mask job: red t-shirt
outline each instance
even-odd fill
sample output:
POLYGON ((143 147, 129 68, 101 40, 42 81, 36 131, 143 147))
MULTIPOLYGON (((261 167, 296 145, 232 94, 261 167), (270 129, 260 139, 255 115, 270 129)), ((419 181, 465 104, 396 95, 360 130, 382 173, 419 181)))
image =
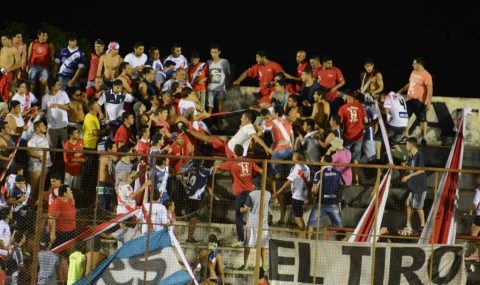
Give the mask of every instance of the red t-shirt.
POLYGON ((233 195, 237 196, 243 192, 247 191, 249 192, 254 190, 255 186, 253 183, 253 172, 260 172, 260 169, 255 163, 251 162, 226 161, 219 165, 219 170, 230 171, 233 181, 233 195))
POLYGON ((64 203, 60 198, 56 198, 52 204, 49 208, 48 215, 51 218, 56 218, 56 232, 70 232, 76 230, 76 212, 74 200, 70 199, 64 203))
POLYGON ((114 142, 119 143, 117 142, 122 142, 124 145, 128 143, 129 142, 130 132, 130 128, 127 129, 123 123, 117 130, 116 134, 115 132, 114 142))
POLYGON ((346 142, 359 141, 363 140, 364 118, 366 115, 364 108, 359 102, 351 102, 353 103, 348 103, 340 107, 338 114, 340 116, 341 120, 344 130, 344 139, 346 142))
MULTIPOLYGON (((297 76, 297 77, 301 78, 301 75, 304 70, 308 67, 310 67, 310 65, 308 62, 304 62, 297 65, 297 70, 296 68, 297 76)), ((301 81, 297 81, 295 85, 295 92, 293 93, 299 93, 301 89, 302 82, 301 81)))
MULTIPOLYGON (((82 158, 84 154, 80 153, 68 152, 64 152, 64 154, 65 172, 70 174, 74 176, 79 176, 81 173, 81 169, 82 163, 80 162, 73 162, 72 159, 75 158, 82 158)), ((68 141, 64 144, 64 149, 69 150, 81 150, 83 149, 83 145, 81 140, 80 141, 79 139, 75 145, 68 141)))
POLYGON ((318 82, 322 87, 328 91, 326 98, 329 102, 333 101, 334 99, 338 97, 338 91, 332 92, 330 92, 330 89, 337 85, 339 83, 345 80, 342 73, 340 69, 336 67, 332 67, 331 69, 327 70, 322 68, 322 69, 317 72, 316 72, 318 80, 318 82))
POLYGON ((271 61, 265 65, 257 64, 249 68, 247 72, 247 75, 252 78, 258 78, 259 82, 260 89, 259 93, 260 97, 266 96, 270 95, 274 88, 273 84, 270 83, 274 80, 274 75, 278 73, 283 73, 284 71, 280 65, 275 62, 271 61))
POLYGON ((99 56, 95 53, 91 53, 90 67, 88 75, 88 81, 94 81, 96 76, 99 63, 100 56, 99 56))

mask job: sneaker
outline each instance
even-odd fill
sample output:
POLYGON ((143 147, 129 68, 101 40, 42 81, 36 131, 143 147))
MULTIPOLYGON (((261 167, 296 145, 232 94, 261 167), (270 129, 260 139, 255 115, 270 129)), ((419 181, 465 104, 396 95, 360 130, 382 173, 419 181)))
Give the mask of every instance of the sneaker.
POLYGON ((248 265, 244 264, 237 269, 237 270, 242 271, 248 271, 248 265))
POLYGON ((230 246, 233 247, 243 247, 244 245, 243 241, 235 241, 231 243, 230 246))

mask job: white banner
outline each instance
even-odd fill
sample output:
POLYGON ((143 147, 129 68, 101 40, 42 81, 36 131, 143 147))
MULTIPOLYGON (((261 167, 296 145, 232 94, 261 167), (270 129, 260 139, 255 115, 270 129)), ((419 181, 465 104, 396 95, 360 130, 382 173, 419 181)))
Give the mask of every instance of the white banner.
MULTIPOLYGON (((272 285, 289 284, 313 284, 314 275, 316 276, 315 284, 340 284, 357 285, 371 284, 372 268, 371 243, 351 243, 331 241, 318 241, 315 249, 315 241, 311 241, 296 239, 270 239, 269 260, 269 278, 272 285)), ((386 284, 390 285, 407 284, 413 285, 432 284, 449 284, 462 285, 466 283, 467 276, 464 264, 464 245, 426 245, 395 243, 376 243, 374 280, 373 284, 386 284)))

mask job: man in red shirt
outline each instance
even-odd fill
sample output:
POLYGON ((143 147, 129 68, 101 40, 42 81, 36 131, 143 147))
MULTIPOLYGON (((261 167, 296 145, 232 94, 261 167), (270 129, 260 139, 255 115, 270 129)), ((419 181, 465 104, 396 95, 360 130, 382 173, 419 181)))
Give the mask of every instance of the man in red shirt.
POLYGON ((76 213, 75 202, 71 188, 66 185, 61 185, 58 191, 58 197, 53 202, 48 211, 50 234, 50 239, 52 243, 52 249, 75 237, 76 221, 76 213))
MULTIPOLYGON (((217 172, 222 172, 227 171, 231 174, 233 182, 233 194, 235 197, 234 206, 235 204, 235 215, 237 235, 237 241, 232 244, 232 246, 243 246, 244 237, 243 226, 243 217, 240 211, 244 204, 250 192, 256 188, 253 182, 253 173, 255 172, 262 175, 263 171, 255 163, 247 161, 226 161, 215 167, 217 172)), ((244 149, 242 145, 238 144, 234 146, 234 157, 239 158, 243 157, 244 149)))
POLYGON ((134 118, 133 114, 127 112, 123 112, 125 113, 122 113, 122 124, 117 130, 114 137, 114 142, 117 143, 117 144, 119 148, 130 143, 132 144, 130 145, 135 145, 136 143, 132 141, 131 140, 131 127, 134 123, 134 118))
MULTIPOLYGON (((80 189, 81 181, 82 163, 85 163, 87 160, 81 152, 63 152, 65 167, 65 177, 64 182, 70 187, 74 189, 79 190, 80 189)), ((70 126, 67 130, 68 135, 69 139, 64 145, 64 150, 70 150, 83 151, 83 145, 82 141, 79 136, 79 133, 76 127, 70 126)))
POLYGON ((248 69, 243 72, 232 84, 238 86, 247 76, 253 78, 258 78, 259 82, 260 89, 258 94, 258 98, 270 95, 274 89, 274 75, 278 73, 284 73, 283 68, 277 63, 269 59, 266 51, 261 50, 256 53, 256 59, 257 63, 248 69))
POLYGON ((338 95, 338 89, 345 85, 345 81, 341 70, 333 65, 333 59, 329 57, 325 57, 322 61, 322 69, 315 73, 318 77, 318 83, 327 91, 326 100, 330 103, 331 107, 331 113, 333 114, 337 113, 338 110, 342 103, 342 99, 337 99, 338 95))
POLYGON ((105 52, 105 48, 104 50, 105 45, 102 39, 97 39, 94 44, 94 53, 91 53, 90 63, 90 67, 88 75, 87 88, 94 86, 94 81, 96 77, 99 64, 100 58, 105 52))
MULTIPOLYGON (((426 136, 427 127, 426 112, 430 109, 433 92, 433 84, 432 77, 429 72, 425 68, 425 62, 423 58, 418 57, 413 60, 413 70, 410 75, 409 82, 396 93, 401 94, 407 90, 407 110, 409 117, 413 114, 420 120, 421 132, 422 137, 421 142, 422 145, 426 145, 425 134, 426 136)), ((408 128, 406 128, 406 132, 408 132, 408 128)))
MULTIPOLYGON (((343 126, 344 132, 343 138, 345 142, 345 147, 351 151, 353 163, 358 163, 361 157, 363 137, 364 125, 368 123, 368 119, 364 107, 355 99, 352 91, 346 90, 344 93, 345 104, 338 109, 338 114, 341 120, 343 126)), ((359 183, 356 171, 357 168, 354 168, 355 178, 355 184, 359 183)))
POLYGON ((295 93, 301 92, 300 91, 301 87, 302 84, 301 77, 302 72, 307 68, 311 68, 308 60, 307 59, 307 55, 306 51, 302 50, 299 50, 296 55, 297 68, 296 69, 296 76, 293 76, 289 74, 285 74, 287 79, 294 80, 296 81, 295 88, 295 93))

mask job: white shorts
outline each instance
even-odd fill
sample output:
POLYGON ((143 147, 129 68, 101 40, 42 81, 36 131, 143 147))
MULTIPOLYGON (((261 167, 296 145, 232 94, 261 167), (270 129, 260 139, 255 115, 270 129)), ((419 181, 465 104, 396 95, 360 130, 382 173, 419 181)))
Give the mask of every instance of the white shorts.
MULTIPOLYGON (((254 248, 256 247, 257 238, 258 232, 257 228, 249 227, 245 227, 245 247, 254 248)), ((263 230, 262 238, 261 243, 261 248, 269 248, 269 237, 268 230, 263 230)))

